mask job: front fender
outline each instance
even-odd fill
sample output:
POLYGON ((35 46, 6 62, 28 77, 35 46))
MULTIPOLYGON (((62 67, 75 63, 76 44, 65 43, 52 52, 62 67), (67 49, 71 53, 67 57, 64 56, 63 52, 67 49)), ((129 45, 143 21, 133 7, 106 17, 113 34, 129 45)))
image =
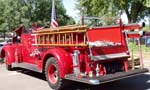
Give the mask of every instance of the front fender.
POLYGON ((10 65, 13 63, 11 62, 15 62, 14 52, 14 48, 11 46, 4 46, 1 52, 1 58, 4 58, 7 54, 7 64, 10 65))
POLYGON ((63 79, 65 75, 71 73, 72 71, 72 58, 70 54, 68 53, 70 52, 68 52, 62 48, 54 48, 56 49, 51 49, 47 51, 44 57, 45 58, 49 55, 53 56, 54 57, 55 57, 58 62, 59 67, 61 76, 63 79))

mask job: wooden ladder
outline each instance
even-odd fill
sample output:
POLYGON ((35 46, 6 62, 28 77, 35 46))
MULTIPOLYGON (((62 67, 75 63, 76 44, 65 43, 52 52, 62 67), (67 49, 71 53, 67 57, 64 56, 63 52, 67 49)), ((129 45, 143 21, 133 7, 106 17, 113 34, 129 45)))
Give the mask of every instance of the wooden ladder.
POLYGON ((35 32, 37 36, 36 39, 37 37, 37 43, 33 45, 44 46, 60 46, 64 47, 69 46, 87 46, 86 42, 86 38, 87 26, 83 25, 81 26, 65 26, 61 27, 53 28, 44 29, 39 31, 35 31, 35 32))

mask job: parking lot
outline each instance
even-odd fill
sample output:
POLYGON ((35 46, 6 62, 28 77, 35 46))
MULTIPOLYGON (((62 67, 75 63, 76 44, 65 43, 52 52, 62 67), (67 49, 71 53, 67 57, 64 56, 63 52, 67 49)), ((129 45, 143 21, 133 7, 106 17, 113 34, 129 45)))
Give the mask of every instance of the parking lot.
MULTIPOLYGON (((0 67, 0 90, 51 90, 46 81, 44 76, 41 74, 26 70, 22 69, 19 69, 19 68, 13 71, 7 71, 4 64, 1 64, 0 67)), ((113 82, 108 83, 97 86, 93 86, 91 85, 85 84, 74 82, 70 85, 64 89, 62 90, 150 90, 150 72, 143 74, 139 76, 134 77, 126 79, 120 80, 113 82)))

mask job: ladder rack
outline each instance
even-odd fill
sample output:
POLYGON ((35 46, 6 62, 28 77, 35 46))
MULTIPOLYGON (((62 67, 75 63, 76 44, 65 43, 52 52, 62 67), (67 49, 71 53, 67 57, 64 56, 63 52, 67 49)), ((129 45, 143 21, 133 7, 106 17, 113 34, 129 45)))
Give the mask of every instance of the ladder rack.
POLYGON ((65 26, 54 28, 50 28, 42 29, 38 31, 36 31, 34 32, 36 36, 35 37, 36 43, 32 45, 43 46, 59 46, 63 47, 70 46, 80 46, 84 47, 87 46, 86 39, 87 26, 83 25, 79 26, 69 25, 71 26, 65 26))

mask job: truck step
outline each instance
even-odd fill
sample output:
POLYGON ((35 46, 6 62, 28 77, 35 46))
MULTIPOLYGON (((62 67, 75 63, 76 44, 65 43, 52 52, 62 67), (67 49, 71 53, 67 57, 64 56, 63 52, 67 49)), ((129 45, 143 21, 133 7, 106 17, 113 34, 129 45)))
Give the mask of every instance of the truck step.
POLYGON ((118 72, 113 74, 109 74, 104 76, 94 77, 87 77, 89 76, 83 77, 77 76, 73 74, 69 74, 65 76, 65 79, 71 80, 75 81, 89 84, 94 85, 98 85, 104 83, 113 81, 126 78, 134 76, 139 75, 145 72, 149 72, 148 71, 147 69, 137 69, 133 70, 130 70, 126 72, 118 72))
POLYGON ((12 66, 14 67, 18 67, 28 69, 36 72, 40 72, 41 74, 42 70, 40 70, 37 66, 37 65, 23 62, 24 63, 13 63, 12 66))

